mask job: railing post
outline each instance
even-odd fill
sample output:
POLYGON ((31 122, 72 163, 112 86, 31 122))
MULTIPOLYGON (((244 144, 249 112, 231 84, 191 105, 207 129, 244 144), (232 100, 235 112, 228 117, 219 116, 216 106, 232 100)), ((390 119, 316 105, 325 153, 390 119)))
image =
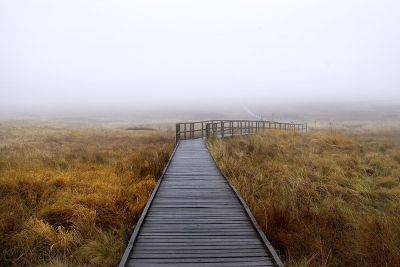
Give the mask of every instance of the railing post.
POLYGON ((225 122, 221 121, 221 135, 222 139, 224 136, 224 123, 225 122))
POLYGON ((204 138, 204 122, 201 122, 201 137, 204 138))
POLYGON ((187 134, 186 131, 187 133, 186 123, 184 123, 184 137, 185 141, 187 138, 187 134))
POLYGON ((176 145, 179 141, 180 137, 180 125, 178 122, 176 125, 176 145))

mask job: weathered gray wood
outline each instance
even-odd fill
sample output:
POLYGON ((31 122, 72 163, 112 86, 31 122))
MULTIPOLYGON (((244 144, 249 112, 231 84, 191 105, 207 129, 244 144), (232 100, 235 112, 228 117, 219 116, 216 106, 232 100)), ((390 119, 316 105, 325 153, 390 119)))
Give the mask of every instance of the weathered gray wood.
POLYGON ((241 262, 243 267, 247 266, 246 264, 249 262, 261 262, 268 263, 269 260, 270 262, 270 258, 266 257, 256 256, 258 257, 251 256, 253 257, 247 256, 249 257, 233 257, 215 258, 209 257, 201 258, 203 257, 191 258, 164 258, 158 259, 160 258, 153 258, 155 259, 148 257, 150 258, 141 259, 135 259, 134 263, 135 262, 150 263, 149 267, 150 265, 151 267, 151 263, 215 263, 219 262, 222 263, 241 262))
POLYGON ((137 234, 126 262, 121 262, 121 266, 242 266, 275 266, 271 253, 264 243, 247 212, 225 178, 217 168, 202 139, 180 141, 158 188, 147 211, 140 229, 136 229, 137 234))
MULTIPOLYGON (((246 266, 251 267, 266 267, 275 266, 271 264, 266 264, 265 262, 261 261, 255 261, 253 262, 246 262, 244 265, 243 262, 234 262, 206 263, 175 263, 152 263, 151 266, 159 267, 157 266, 170 267, 182 266, 189 267, 241 267, 246 266)), ((134 264, 130 263, 126 266, 133 267, 146 267, 150 265, 147 263, 143 263, 139 262, 134 264)))
POLYGON ((238 135, 245 135, 258 133, 266 129, 282 129, 303 132, 307 132, 307 125, 304 123, 300 124, 290 123, 284 123, 267 121, 261 120, 262 121, 240 120, 210 120, 208 121, 184 122, 176 123, 176 140, 177 144, 181 139, 190 139, 208 137, 212 134, 212 136, 231 137, 238 135))

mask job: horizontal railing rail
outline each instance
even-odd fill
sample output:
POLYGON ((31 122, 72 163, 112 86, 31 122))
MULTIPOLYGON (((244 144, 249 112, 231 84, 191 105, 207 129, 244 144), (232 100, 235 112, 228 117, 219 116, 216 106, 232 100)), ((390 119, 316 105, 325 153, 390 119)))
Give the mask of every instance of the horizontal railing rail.
POLYGON ((189 139, 206 138, 213 136, 224 137, 253 134, 262 132, 268 129, 276 129, 289 131, 306 132, 308 131, 307 123, 294 123, 270 121, 242 120, 208 120, 206 121, 180 122, 176 124, 176 141, 189 139))

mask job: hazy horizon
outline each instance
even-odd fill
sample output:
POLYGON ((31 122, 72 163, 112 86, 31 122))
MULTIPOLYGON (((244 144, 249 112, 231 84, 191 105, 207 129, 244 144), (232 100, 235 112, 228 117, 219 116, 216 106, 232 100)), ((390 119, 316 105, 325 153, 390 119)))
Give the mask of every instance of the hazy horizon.
POLYGON ((400 105, 400 3, 390 0, 376 1, 315 1, 311 0, 297 1, 160 1, 100 1, 88 0, 56 1, 46 0, 36 1, 0 1, 0 33, 2 37, 0 44, 0 113, 4 115, 17 114, 73 114, 85 109, 104 114, 128 110, 184 110, 207 108, 204 112, 219 112, 226 107, 243 104, 255 107, 263 103, 304 106, 326 105, 400 105))

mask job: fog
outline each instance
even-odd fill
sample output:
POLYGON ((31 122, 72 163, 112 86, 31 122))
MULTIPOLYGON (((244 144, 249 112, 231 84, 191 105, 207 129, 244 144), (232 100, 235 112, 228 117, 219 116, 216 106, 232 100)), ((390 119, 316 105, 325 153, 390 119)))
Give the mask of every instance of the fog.
POLYGON ((127 110, 138 112, 142 110, 173 110, 177 112, 187 112, 195 107, 197 111, 209 117, 224 106, 245 112, 244 106, 268 105, 268 115, 277 107, 296 105, 323 105, 328 102, 337 105, 351 105, 350 103, 393 105, 400 104, 400 2, 396 0, 338 0, 334 1, 318 0, 208 1, 168 0, 107 1, 97 0, 11 0, 0 0, 0 110, 3 114, 18 113, 27 115, 45 112, 65 114, 78 109, 102 115, 127 110))

